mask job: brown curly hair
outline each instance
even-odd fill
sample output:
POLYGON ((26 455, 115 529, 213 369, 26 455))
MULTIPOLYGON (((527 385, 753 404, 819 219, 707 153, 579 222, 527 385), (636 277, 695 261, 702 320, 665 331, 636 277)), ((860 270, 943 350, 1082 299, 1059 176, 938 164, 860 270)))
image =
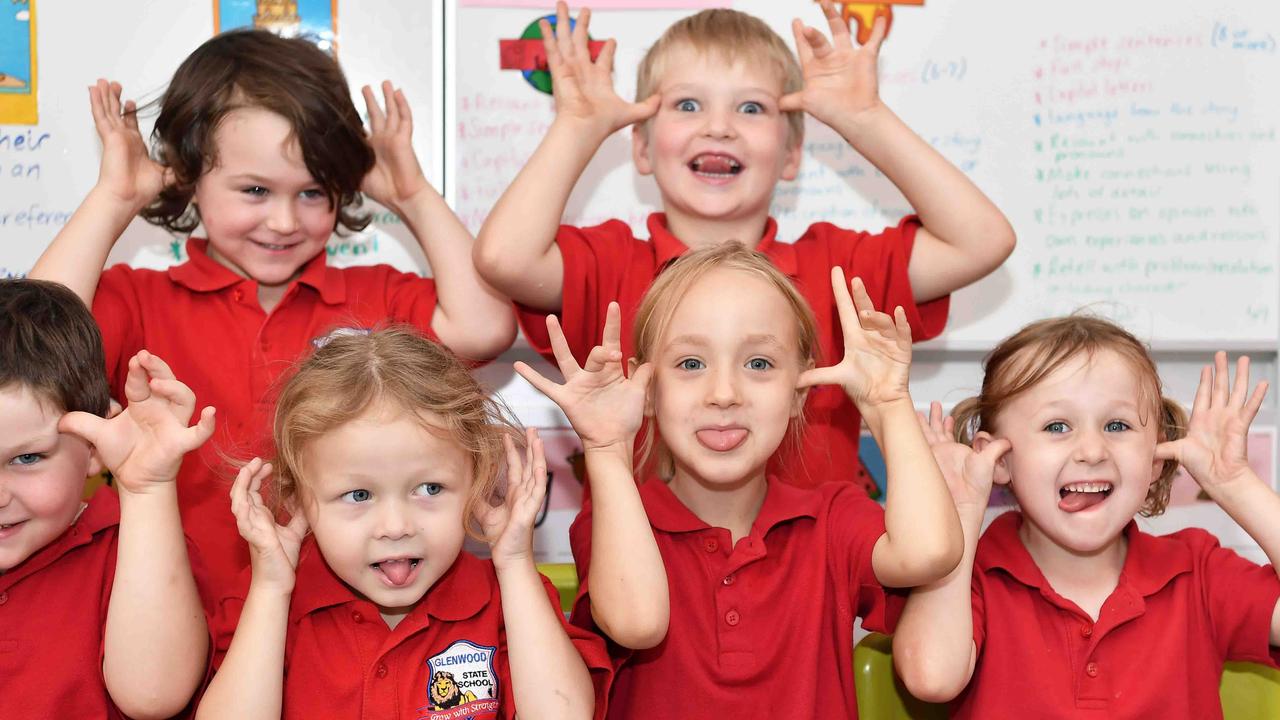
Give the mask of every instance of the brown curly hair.
MULTIPOLYGON (((1140 404, 1147 406, 1158 415, 1157 441, 1177 440, 1185 435, 1188 418, 1185 409, 1175 401, 1164 396, 1160 377, 1147 347, 1128 331, 1106 319, 1081 313, 1068 316, 1043 320, 1030 324, 1000 343, 984 360, 984 379, 980 394, 958 403, 953 412, 956 440, 968 445, 979 431, 992 432, 1000 411, 1015 397, 1031 388, 1069 361, 1082 353, 1091 358, 1104 349, 1114 352, 1127 362, 1141 379, 1140 404)), ((1146 517, 1162 514, 1168 505, 1173 477, 1179 465, 1175 460, 1165 460, 1158 479, 1150 487, 1140 514, 1146 517)))
POLYGON ((172 171, 174 180, 163 188, 157 199, 140 213, 146 220, 174 232, 189 233, 201 223, 198 210, 191 202, 198 179, 217 162, 215 133, 227 114, 242 108, 260 108, 277 114, 289 121, 308 172, 325 191, 331 207, 337 209, 336 227, 358 232, 369 224, 371 217, 358 212, 361 182, 376 160, 368 143, 360 115, 350 99, 346 78, 336 61, 304 38, 282 38, 264 30, 238 29, 219 34, 198 47, 177 69, 166 91, 155 103, 160 109, 152 135, 154 160, 172 171))

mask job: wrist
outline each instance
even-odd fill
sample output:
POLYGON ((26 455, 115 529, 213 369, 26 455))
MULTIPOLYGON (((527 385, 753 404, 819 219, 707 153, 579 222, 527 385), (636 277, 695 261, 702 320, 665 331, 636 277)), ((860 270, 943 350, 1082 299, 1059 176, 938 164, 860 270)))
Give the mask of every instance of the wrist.
POLYGON ((176 502, 177 494, 175 475, 171 475, 162 480, 149 480, 141 482, 130 482, 117 475, 114 484, 122 506, 129 503, 160 502, 176 502))
POLYGON ((902 395, 872 402, 872 401, 855 402, 870 431, 877 436, 884 422, 895 415, 904 415, 909 416, 912 422, 916 422, 916 410, 908 391, 904 391, 902 395))
POLYGON ((122 221, 126 223, 136 216, 144 209, 153 202, 156 196, 146 197, 138 195, 131 197, 126 197, 119 195, 103 184, 99 183, 92 188, 86 197, 85 204, 90 205, 117 222, 122 221))
POLYGON ((889 122, 897 120, 896 115, 878 97, 875 102, 865 107, 848 109, 829 121, 823 118, 818 119, 833 128, 858 151, 865 143, 874 141, 873 136, 889 122))
POLYGON ((500 582, 504 577, 515 577, 530 573, 536 574, 536 566, 534 562, 532 547, 528 547, 525 551, 515 554, 494 554, 491 559, 500 582))
POLYGON ((597 444, 583 440, 584 462, 589 466, 601 463, 621 463, 630 471, 633 458, 634 439, 629 440, 621 440, 597 444))
POLYGON ((561 114, 557 114, 548 131, 548 135, 562 133, 584 148, 590 150, 590 154, 594 155, 596 149, 614 132, 621 128, 608 122, 604 118, 576 116, 561 114))

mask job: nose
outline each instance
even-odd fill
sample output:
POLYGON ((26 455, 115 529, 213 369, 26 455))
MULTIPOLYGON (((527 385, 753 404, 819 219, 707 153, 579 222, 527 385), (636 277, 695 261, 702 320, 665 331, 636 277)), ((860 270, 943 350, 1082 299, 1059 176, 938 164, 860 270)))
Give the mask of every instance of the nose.
POLYGON ((736 137, 736 133, 732 120, 732 113, 720 108, 712 108, 705 112, 704 134, 708 137, 719 139, 730 139, 736 137))
POLYGON ((378 510, 376 532, 379 539, 397 540, 412 535, 414 527, 405 503, 393 500, 382 503, 378 510))
POLYGON ((267 220, 267 228, 275 233, 283 235, 293 234, 299 227, 298 216, 292 198, 280 198, 273 205, 267 220))
POLYGON ((738 376, 733 367, 724 367, 711 371, 711 383, 708 389, 708 395, 707 399, 709 404, 718 407, 731 407, 740 404, 741 400, 738 376))
POLYGON ((1103 433, 1094 429, 1077 430, 1077 440, 1074 453, 1076 461, 1091 464, 1102 462, 1107 456, 1107 448, 1103 433))

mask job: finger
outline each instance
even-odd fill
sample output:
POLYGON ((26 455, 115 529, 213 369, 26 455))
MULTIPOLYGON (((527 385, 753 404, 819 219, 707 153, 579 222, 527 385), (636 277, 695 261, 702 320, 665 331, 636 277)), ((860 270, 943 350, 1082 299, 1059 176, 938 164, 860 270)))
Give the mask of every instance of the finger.
POLYGON ((831 280, 833 293, 843 334, 847 342, 853 335, 855 330, 859 325, 857 321, 857 311, 849 292, 849 287, 845 282, 843 272, 840 267, 836 266, 831 268, 831 280))
POLYGON ((638 390, 647 390, 651 382, 654 375, 654 368, 653 364, 647 362, 637 367, 630 377, 630 382, 635 383, 638 390))
POLYGON ((582 8, 579 12, 577 19, 572 28, 572 38, 574 43, 575 49, 581 51, 583 58, 589 61, 588 34, 588 30, 591 13, 590 8, 582 8))
POLYGON ((1228 376, 1226 356, 1225 351, 1218 351, 1214 357, 1214 367, 1211 398, 1211 407, 1218 408, 1223 407, 1228 397, 1228 376))
POLYGON ((559 76, 561 72, 562 60, 556 40, 555 33, 550 23, 544 18, 539 20, 538 23, 549 70, 553 73, 553 78, 559 76))
POLYGON ((104 98, 98 86, 95 85, 88 88, 90 99, 90 108, 96 130, 101 138, 110 128, 107 117, 104 98))
POLYGON ((617 302, 610 302, 607 309, 606 316, 606 320, 603 332, 603 345, 606 350, 620 350, 621 328, 620 308, 617 302))
POLYGON ((944 421, 944 417, 941 403, 937 401, 933 401, 930 405, 929 423, 932 431, 940 436, 945 436, 944 421))
POLYGON ((210 406, 204 408, 197 423, 186 430, 186 451, 190 452, 200 447, 212 436, 216 424, 215 417, 216 411, 214 407, 210 406))
POLYGON ((75 435, 83 439, 90 444, 96 446, 107 421, 96 415, 80 411, 73 411, 65 414, 58 420, 57 427, 59 432, 75 435))
POLYGON ((1006 438, 995 438, 989 443, 984 448, 977 456, 989 465, 993 466, 999 461, 1001 457, 1012 449, 1012 443, 1006 438))
POLYGON ((106 95, 108 116, 114 120, 118 120, 121 113, 121 106, 120 97, 122 89, 119 83, 113 81, 107 84, 107 90, 106 95))
POLYGON ((522 361, 517 361, 512 365, 516 372, 540 392, 558 404, 557 399, 561 386, 553 381, 545 377, 536 370, 522 361))
POLYGON ((596 61, 597 67, 606 72, 612 72, 615 53, 616 51, 616 40, 611 38, 606 41, 596 61))
POLYGON ((537 510, 541 505, 547 491, 547 466, 542 439, 536 429, 531 428, 529 444, 532 456, 532 471, 528 499, 535 514, 537 510))
POLYGON ((912 334, 909 322, 906 315, 905 310, 902 306, 896 306, 894 310, 894 324, 897 340, 899 347, 906 349, 910 348, 912 340, 912 334))
POLYGON ((137 109, 136 104, 133 100, 129 100, 124 105, 123 121, 126 127, 131 131, 140 132, 137 119, 137 109))
POLYGON ((1155 448, 1154 455, 1154 459, 1161 460, 1173 460, 1181 463, 1181 458, 1182 440, 1175 440, 1158 443, 1155 448))
POLYGON ((129 404, 145 401, 150 395, 148 376, 140 361, 145 350, 141 352, 129 359, 125 387, 125 395, 129 404))
POLYGON ((655 116, 660 108, 661 100, 661 94, 655 93, 642 102, 631 104, 626 119, 627 124, 633 124, 645 121, 655 116))
POLYGON ((581 369, 573 355, 556 315, 548 315, 546 321, 549 339, 552 347, 553 355, 562 374, 567 381, 581 369))
POLYGON ((888 28, 888 20, 886 16, 881 14, 877 14, 873 21, 872 29, 867 42, 861 47, 874 56, 878 56, 882 44, 887 34, 888 28))
POLYGON ((286 527, 290 531, 300 538, 305 536, 309 529, 309 525, 304 514, 301 511, 292 515, 286 527))
POLYGON ((153 395, 157 396, 171 404, 171 413, 181 422, 185 425, 194 413, 196 401, 194 393, 183 383, 175 379, 152 379, 150 383, 150 389, 153 395))
POLYGON ((815 28, 809 27, 805 27, 804 32, 804 36, 806 43, 811 50, 812 56, 817 59, 823 59, 833 52, 834 48, 823 34, 815 28))
POLYGON ((557 21, 555 27, 555 34, 557 42, 562 55, 567 58, 573 58, 574 56, 571 38, 571 31, 568 8, 566 3, 562 2, 557 2, 556 11, 557 21))
POLYGON ((389 132, 395 132, 399 127, 400 123, 399 108, 394 98, 395 91, 392 83, 388 80, 384 80, 381 86, 383 97, 383 105, 389 132))
POLYGON ((812 60, 813 56, 813 52, 807 39, 806 32, 807 26, 799 19, 792 20, 792 28, 799 61, 802 68, 807 66, 812 60))
POLYGON ((603 371, 611 365, 621 360, 621 351, 616 349, 611 350, 606 346, 601 345, 593 348, 589 354, 587 359, 582 368, 585 372, 596 373, 603 371))
POLYGON ((948 439, 955 439, 955 420, 954 416, 948 415, 943 419, 943 425, 944 437, 948 439))
POLYGON ((169 365, 162 359, 154 354, 144 350, 139 353, 140 361, 152 379, 175 379, 176 376, 169 365))
POLYGON ((400 115, 400 120, 402 127, 406 127, 411 133, 412 127, 412 117, 410 105, 405 94, 402 89, 396 89, 394 95, 395 103, 400 115))
POLYGON ((932 429, 931 429, 929 420, 923 412, 917 410, 916 416, 921 429, 927 440, 930 444, 933 444, 934 440, 932 429))
POLYGON ((508 466, 507 470, 508 484, 510 485, 516 482, 523 473, 524 466, 512 439, 509 435, 504 434, 502 438, 508 466))
POLYGON ((1242 355, 1237 358, 1234 380, 1231 389, 1229 400, 1229 407, 1235 408, 1242 406, 1249 388, 1249 371, 1250 359, 1247 355, 1242 355))
POLYGON ((1208 410, 1211 398, 1212 370, 1210 366, 1207 365, 1202 368, 1196 393, 1193 402, 1192 413, 1192 417, 1195 418, 1208 410))
POLYGON ((234 480, 229 494, 231 501, 233 513, 239 518, 247 508, 247 496, 251 481, 263 467, 263 461, 259 458, 255 457, 247 464, 241 467, 234 480))
POLYGON ((375 134, 381 132, 385 122, 385 117, 380 107, 377 102, 376 97, 372 89, 369 85, 364 85, 361 90, 366 106, 367 114, 369 118, 370 131, 375 134))
POLYGON ((1268 389, 1269 385, 1267 381, 1262 381, 1255 388, 1250 398, 1243 408, 1242 416, 1247 426, 1251 424, 1259 411, 1268 389))
POLYGON ((821 4, 822 10, 827 20, 834 44, 839 44, 842 35, 846 41, 850 35, 850 31, 848 23, 844 18, 842 14, 835 6, 832 2, 825 0, 821 4))
POLYGON ((803 92, 794 92, 782 96, 779 100, 779 109, 784 112, 803 111, 803 92))
POLYGON ((821 385, 842 385, 842 374, 837 365, 832 367, 818 368, 811 369, 801 373, 797 381, 797 388, 800 389, 821 385))

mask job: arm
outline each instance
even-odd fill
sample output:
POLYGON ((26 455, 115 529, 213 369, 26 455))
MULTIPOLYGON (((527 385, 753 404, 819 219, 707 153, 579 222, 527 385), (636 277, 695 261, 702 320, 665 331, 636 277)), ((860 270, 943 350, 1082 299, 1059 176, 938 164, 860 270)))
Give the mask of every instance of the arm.
POLYGON ((111 249, 132 219, 155 198, 167 181, 167 171, 148 157, 146 145, 139 132, 134 101, 121 104, 121 85, 100 79, 89 91, 94 124, 103 145, 103 154, 98 182, 30 271, 30 278, 55 281, 66 285, 91 307, 99 279, 111 249))
POLYGON ((482 506, 477 515, 488 541, 500 588, 516 714, 523 719, 591 718, 594 710, 594 689, 586 665, 564 630, 558 609, 551 605, 533 560, 532 539, 534 521, 546 490, 546 465, 542 444, 536 430, 529 429, 523 463, 509 436, 504 438, 507 453, 509 485, 504 504, 497 507, 482 506))
POLYGON ((160 359, 144 351, 130 360, 125 390, 129 406, 109 421, 86 413, 70 413, 62 420, 62 429, 86 437, 116 478, 121 510, 117 562, 105 627, 103 674, 110 697, 128 716, 140 718, 167 718, 183 710, 204 676, 208 637, 204 613, 192 574, 178 508, 176 477, 183 456, 203 444, 213 434, 213 408, 206 408, 195 427, 186 427, 195 407, 195 396, 160 359))
POLYGON ((620 312, 616 303, 609 304, 602 345, 592 349, 584 367, 577 366, 554 316, 548 316, 547 324, 553 350, 566 381, 562 386, 550 381, 525 364, 516 362, 516 371, 563 409, 583 443, 591 486, 593 515, 591 556, 589 569, 592 617, 598 627, 616 643, 635 650, 657 646, 666 635, 669 618, 669 598, 666 571, 632 473, 632 455, 635 436, 641 424, 652 367, 647 364, 634 369, 629 380, 621 371, 620 312))
POLYGON ((1008 257, 1015 245, 1015 233, 1005 216, 963 173, 914 132, 882 102, 878 94, 877 72, 878 54, 888 23, 877 17, 868 43, 854 50, 848 26, 829 0, 823 0, 822 6, 832 32, 831 42, 816 29, 794 20, 793 29, 805 80, 804 90, 782 98, 783 110, 804 110, 832 128, 891 181, 916 211, 924 227, 917 233, 908 270, 916 301, 922 302, 938 298, 988 275, 1008 257))
POLYGON ((908 387, 912 335, 901 306, 892 317, 875 311, 860 278, 852 279, 852 298, 839 268, 833 268, 831 278, 845 344, 843 360, 836 366, 808 370, 799 377, 800 388, 821 384, 840 384, 861 413, 883 453, 887 471, 885 516, 886 532, 875 544, 871 560, 877 580, 887 587, 911 587, 939 579, 955 568, 961 557, 963 539, 959 522, 945 483, 918 424, 908 387))
POLYGON ((231 490, 231 504, 240 534, 250 544, 252 576, 249 590, 228 652, 200 703, 196 718, 278 720, 281 716, 286 638, 289 608, 301 542, 307 530, 306 521, 299 511, 286 526, 279 526, 260 496, 261 483, 270 475, 271 466, 256 458, 240 470, 231 490))
POLYGON ((613 89, 611 75, 616 42, 609 39, 596 62, 590 60, 587 37, 590 11, 583 8, 571 33, 567 4, 557 2, 557 23, 554 32, 544 20, 540 25, 555 95, 556 117, 540 145, 490 212, 478 235, 473 261, 482 276, 506 295, 523 304, 548 312, 560 311, 564 266, 554 238, 573 187, 604 140, 618 129, 653 116, 659 104, 656 95, 639 104, 623 101, 613 89))
POLYGON ((984 447, 980 453, 952 440, 953 418, 943 420, 940 405, 934 402, 928 423, 921 417, 921 424, 953 498, 964 533, 964 551, 960 564, 942 580, 915 588, 909 597, 893 638, 893 658, 896 670, 912 695, 928 702, 948 702, 960 693, 970 680, 978 656, 974 640, 971 579, 977 544, 997 462, 1010 447, 1008 441, 983 438, 984 447))
MULTIPOLYGON (((1212 367, 1206 366, 1202 371, 1186 436, 1180 439, 1161 443, 1156 448, 1156 460, 1176 460, 1188 471, 1206 493, 1232 517, 1259 545, 1280 574, 1280 496, 1258 477, 1248 465, 1246 451, 1248 429, 1262 404, 1268 385, 1265 381, 1258 384, 1251 395, 1247 395, 1249 383, 1249 357, 1241 356, 1237 362, 1235 385, 1230 388, 1226 354, 1218 351, 1212 367)), ((1270 631, 1270 645, 1280 646, 1280 601, 1273 610, 1270 631)))

